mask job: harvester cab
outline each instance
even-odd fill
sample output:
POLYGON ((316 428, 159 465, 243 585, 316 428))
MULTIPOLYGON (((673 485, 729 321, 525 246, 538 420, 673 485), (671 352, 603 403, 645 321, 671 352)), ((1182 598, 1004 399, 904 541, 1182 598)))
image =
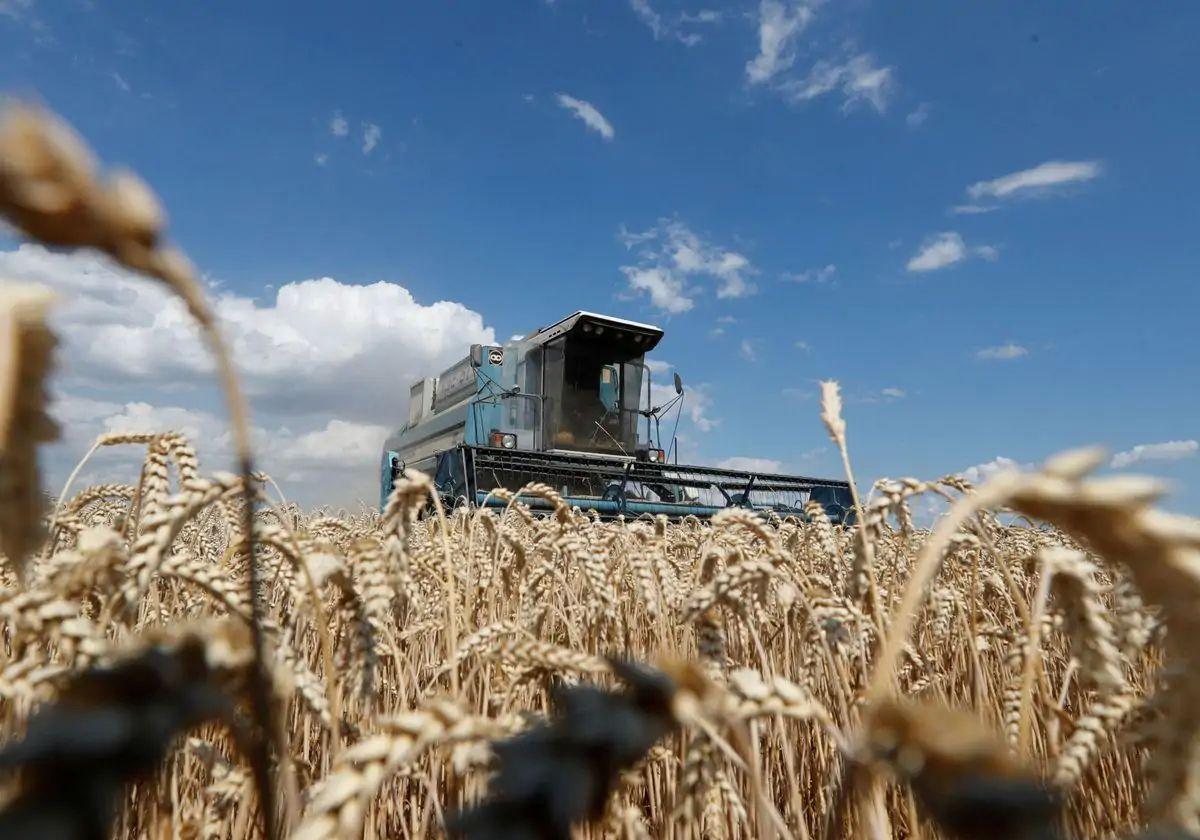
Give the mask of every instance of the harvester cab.
MULTIPOLYGON (((467 356, 436 377, 422 379, 411 386, 408 423, 385 442, 381 466, 381 505, 405 468, 415 468, 431 475, 446 506, 502 506, 494 491, 501 488, 515 490, 535 480, 552 486, 574 505, 607 517, 652 514, 707 517, 724 507, 736 506, 800 516, 807 501, 819 501, 836 521, 846 521, 851 509, 847 482, 679 464, 674 432, 664 440, 661 420, 678 422, 687 394, 677 373, 670 388, 657 388, 644 358, 664 336, 659 327, 582 311, 501 346, 472 345, 467 356)), ((535 508, 545 502, 528 499, 535 508)))

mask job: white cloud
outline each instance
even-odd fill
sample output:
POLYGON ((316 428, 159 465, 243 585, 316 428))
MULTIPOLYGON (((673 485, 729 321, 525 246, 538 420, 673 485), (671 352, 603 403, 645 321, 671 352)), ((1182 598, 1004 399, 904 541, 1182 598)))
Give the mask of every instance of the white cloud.
POLYGON ((837 270, 836 265, 828 264, 822 267, 809 269, 796 273, 785 273, 782 278, 787 281, 802 284, 825 284, 833 281, 837 270))
POLYGON ((1200 443, 1193 439, 1189 439, 1137 445, 1128 450, 1117 453, 1112 459, 1110 465, 1114 468, 1123 468, 1142 461, 1158 460, 1163 461, 1173 461, 1193 457, 1200 451, 1200 443))
POLYGON ((329 155, 325 153, 319 153, 314 156, 314 162, 319 166, 324 166, 328 163, 329 155))
POLYGON ((703 41, 703 37, 698 33, 683 28, 698 25, 710 25, 720 23, 722 19, 721 13, 713 10, 702 10, 694 14, 681 13, 673 19, 666 17, 654 8, 648 0, 629 0, 630 7, 641 22, 649 28, 656 40, 676 40, 686 46, 695 46, 703 41))
POLYGON ((809 352, 811 349, 811 345, 807 342, 802 340, 794 341, 794 348, 803 352, 809 352))
POLYGON ((1016 172, 991 180, 978 182, 968 187, 967 192, 971 199, 977 201, 983 198, 1003 199, 1045 194, 1054 188, 1089 181, 1103 173, 1100 161, 1064 161, 1052 160, 1029 169, 1016 172))
POLYGON ((0 0, 0 16, 11 18, 12 20, 21 21, 26 13, 32 8, 32 0, 0 0))
POLYGON ((377 147, 382 138, 382 129, 378 125, 367 122, 362 123, 362 153, 367 156, 377 147))
POLYGON ((757 55, 745 64, 746 79, 752 84, 763 84, 790 68, 796 61, 795 41, 812 20, 813 12, 807 5, 796 5, 790 8, 778 0, 761 0, 759 8, 759 50, 757 55))
POLYGON ((1011 470, 1030 470, 1030 465, 1020 463, 1010 458, 1002 456, 998 456, 990 461, 974 465, 961 471, 958 475, 975 486, 983 484, 999 472, 1011 470))
POLYGON ((957 205, 951 208, 950 212, 955 215, 976 215, 989 213, 994 211, 1000 209, 997 205, 966 204, 964 205, 957 205))
POLYGON ((842 61, 821 60, 816 63, 804 79, 790 79, 780 84, 779 89, 788 100, 794 103, 806 102, 837 90, 841 92, 843 98, 842 111, 847 114, 865 103, 881 114, 885 112, 895 85, 893 67, 879 67, 871 54, 861 53, 842 61))
POLYGON ((677 313, 689 310, 694 306, 696 288, 688 285, 691 280, 706 279, 716 282, 715 294, 718 299, 746 297, 756 290, 748 278, 759 272, 743 254, 705 242, 683 223, 675 219, 660 219, 657 225, 643 233, 632 233, 622 226, 617 237, 628 249, 638 248, 639 263, 635 266, 623 266, 619 269, 626 277, 631 291, 649 293, 653 306, 668 312, 677 313))
MULTIPOLYGON (((687 387, 684 403, 684 414, 688 417, 695 428, 702 432, 708 432, 720 425, 720 420, 712 417, 711 414, 713 403, 706 384, 701 384, 687 387)), ((671 393, 674 393, 673 385, 670 385, 671 393)))
MULTIPOLYGON (((286 493, 308 503, 352 504, 359 499, 375 501, 379 452, 391 427, 332 419, 308 432, 295 433, 287 426, 256 426, 253 433, 257 466, 282 484, 286 493)), ((51 486, 55 491, 69 464, 101 433, 176 431, 186 435, 197 451, 203 471, 228 468, 234 457, 232 441, 225 419, 206 410, 134 401, 121 404, 101 402, 59 391, 52 404, 51 413, 68 432, 63 445, 71 451, 53 452, 52 465, 57 465, 51 486)), ((92 466, 99 479, 107 481, 135 480, 144 453, 142 447, 119 447, 101 450, 92 466)))
POLYGON ((968 247, 960 234, 953 231, 939 233, 926 239, 919 250, 907 263, 906 267, 909 272, 927 272, 946 268, 974 256, 980 257, 990 261, 998 258, 998 252, 995 247, 988 245, 968 247))
POLYGON ((355 423, 331 418, 324 427, 287 439, 280 445, 273 446, 275 459, 291 471, 312 471, 330 468, 359 466, 365 469, 375 465, 378 461, 383 443, 392 427, 381 425, 355 423))
POLYGON ((573 97, 563 93, 559 93, 556 98, 560 106, 571 111, 577 118, 581 120, 591 129, 597 132, 607 141, 613 140, 615 136, 615 131, 612 125, 595 106, 588 102, 573 97))
MULTIPOLYGON (((691 384, 685 383, 685 396, 681 403, 676 403, 681 413, 681 427, 684 431, 680 438, 685 437, 688 426, 702 433, 708 433, 720 425, 720 420, 712 416, 713 402, 707 383, 691 384)), ((657 380, 652 379, 650 399, 653 406, 662 406, 673 400, 677 395, 674 388, 673 378, 664 378, 657 380)), ((662 417, 663 433, 665 437, 671 430, 666 428, 669 418, 673 417, 675 408, 662 417)), ((663 440, 664 445, 669 445, 669 440, 663 440)), ((671 428, 675 424, 671 420, 671 428)))
POLYGON ((656 267, 621 266, 620 271, 625 274, 630 289, 635 292, 643 292, 647 293, 653 306, 668 313, 676 314, 688 311, 694 306, 694 299, 688 295, 683 280, 672 273, 669 269, 656 267))
POLYGON ((668 374, 674 367, 671 363, 661 360, 647 357, 644 361, 645 366, 650 370, 651 374, 656 376, 668 374))
POLYGON ((721 469, 734 470, 755 473, 781 473, 784 467, 783 462, 779 460, 759 457, 733 456, 718 461, 716 466, 721 469))
POLYGON ((125 93, 130 93, 132 89, 128 81, 117 71, 111 71, 110 77, 120 90, 125 93))
MULTIPOLYGON (((386 281, 357 286, 326 277, 283 284, 272 296, 262 301, 232 292, 212 294, 213 304, 242 376, 267 455, 275 457, 289 470, 319 449, 319 443, 340 435, 346 452, 362 452, 350 445, 352 428, 359 430, 359 441, 385 427, 399 427, 406 416, 409 384, 422 376, 435 374, 466 353, 470 343, 495 343, 495 333, 478 314, 455 302, 419 303, 404 286, 386 281), (325 437, 305 436, 323 430, 325 437)), ((92 253, 58 254, 28 243, 13 251, 0 251, 0 277, 44 283, 63 293, 51 319, 62 342, 56 385, 62 409, 90 435, 105 429, 108 417, 119 417, 122 424, 189 426, 209 443, 220 435, 224 422, 205 425, 204 417, 222 414, 212 389, 212 364, 182 306, 157 284, 135 277, 92 253), (196 416, 152 414, 165 406, 200 413, 196 416)), ((346 486, 309 487, 306 492, 366 494, 374 484, 374 472, 369 470, 349 474, 346 486)), ((87 443, 68 436, 73 449, 87 443)))
POLYGON ((977 351, 975 355, 978 359, 985 360, 1011 360, 1023 357, 1029 354, 1028 348, 1011 342, 1005 344, 983 348, 977 351))
POLYGON ((905 120, 906 125, 912 129, 918 128, 925 123, 929 116, 931 111, 931 105, 927 102, 921 102, 916 108, 906 115, 905 120))
MULTIPOLYGON (((896 387, 886 387, 876 391, 860 392, 851 394, 846 396, 846 401, 865 404, 889 404, 904 399, 908 396, 906 390, 896 387)), ((798 389, 794 389, 796 393, 803 393, 798 389)))
POLYGON ((349 124, 340 111, 335 111, 329 123, 329 129, 332 135, 339 137, 344 137, 348 135, 349 131, 349 124))
POLYGON ((757 341, 753 339, 743 339, 740 343, 740 354, 746 361, 755 362, 758 360, 757 345, 757 341))

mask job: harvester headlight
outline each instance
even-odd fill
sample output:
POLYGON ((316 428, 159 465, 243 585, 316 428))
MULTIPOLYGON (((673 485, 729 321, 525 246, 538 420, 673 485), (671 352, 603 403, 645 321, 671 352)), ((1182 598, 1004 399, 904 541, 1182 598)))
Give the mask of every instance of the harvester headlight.
POLYGON ((497 431, 492 431, 490 435, 490 444, 494 447, 506 449, 517 449, 517 436, 512 433, 504 433, 497 431))
POLYGON ((647 448, 641 451, 645 454, 643 456, 649 463, 665 463, 665 455, 664 450, 652 448, 647 448))

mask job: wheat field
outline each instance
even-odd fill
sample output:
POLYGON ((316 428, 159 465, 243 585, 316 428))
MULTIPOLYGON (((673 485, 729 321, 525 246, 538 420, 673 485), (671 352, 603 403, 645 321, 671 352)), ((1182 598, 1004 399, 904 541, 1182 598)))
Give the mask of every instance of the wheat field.
MULTIPOLYGON (((959 478, 880 480, 859 501, 857 525, 835 527, 815 504, 801 520, 727 510, 709 522, 644 518, 605 522, 568 507, 551 487, 535 484, 501 493, 502 510, 442 510, 426 476, 407 472, 382 511, 301 511, 254 469, 236 371, 188 264, 161 245, 162 219, 150 192, 130 175, 101 181, 81 144, 50 116, 24 108, 9 114, 0 130, 0 207, 17 228, 50 244, 98 248, 180 293, 211 342, 239 444, 238 474, 202 470, 190 442, 178 433, 104 435, 93 449, 140 446, 145 456, 138 483, 71 487, 45 506, 37 473, 37 447, 55 436, 44 398, 53 347, 43 290, 3 286, 0 388, 0 711, 6 836, 131 837, 432 837, 563 836, 566 822, 577 837, 1104 837, 1200 830, 1200 784, 1195 745, 1200 703, 1200 522, 1155 511, 1162 488, 1148 478, 1093 476, 1104 456, 1088 449, 1061 454, 1033 473, 1002 473, 978 489, 959 478), (916 527, 911 509, 925 495, 939 498, 947 508, 931 530, 916 527), (527 827, 523 836, 482 819, 500 814, 527 827), (535 514, 523 500, 544 499, 553 512, 535 514), (571 760, 538 770, 543 757, 571 760)), ((822 420, 850 473, 850 434, 835 383, 822 384, 822 420)))

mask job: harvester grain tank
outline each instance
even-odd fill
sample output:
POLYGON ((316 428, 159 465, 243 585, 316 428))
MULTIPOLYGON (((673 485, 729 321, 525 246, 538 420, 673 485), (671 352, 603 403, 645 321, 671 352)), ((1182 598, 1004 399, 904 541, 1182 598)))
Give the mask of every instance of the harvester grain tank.
MULTIPOLYGON (((655 390, 644 358, 664 336, 659 327, 580 310, 549 326, 499 346, 471 345, 468 355, 436 377, 424 378, 411 385, 408 424, 387 439, 381 458, 381 504, 405 468, 415 468, 431 475, 446 506, 504 505, 492 492, 498 488, 516 489, 534 480, 554 487, 573 505, 606 516, 651 514, 706 517, 733 506, 800 516, 807 501, 819 501, 835 521, 845 521, 852 512, 849 485, 844 481, 679 464, 674 432, 664 446, 663 421, 677 423, 687 395, 677 374, 670 388, 655 390)), ((534 508, 545 504, 530 498, 534 508)))

